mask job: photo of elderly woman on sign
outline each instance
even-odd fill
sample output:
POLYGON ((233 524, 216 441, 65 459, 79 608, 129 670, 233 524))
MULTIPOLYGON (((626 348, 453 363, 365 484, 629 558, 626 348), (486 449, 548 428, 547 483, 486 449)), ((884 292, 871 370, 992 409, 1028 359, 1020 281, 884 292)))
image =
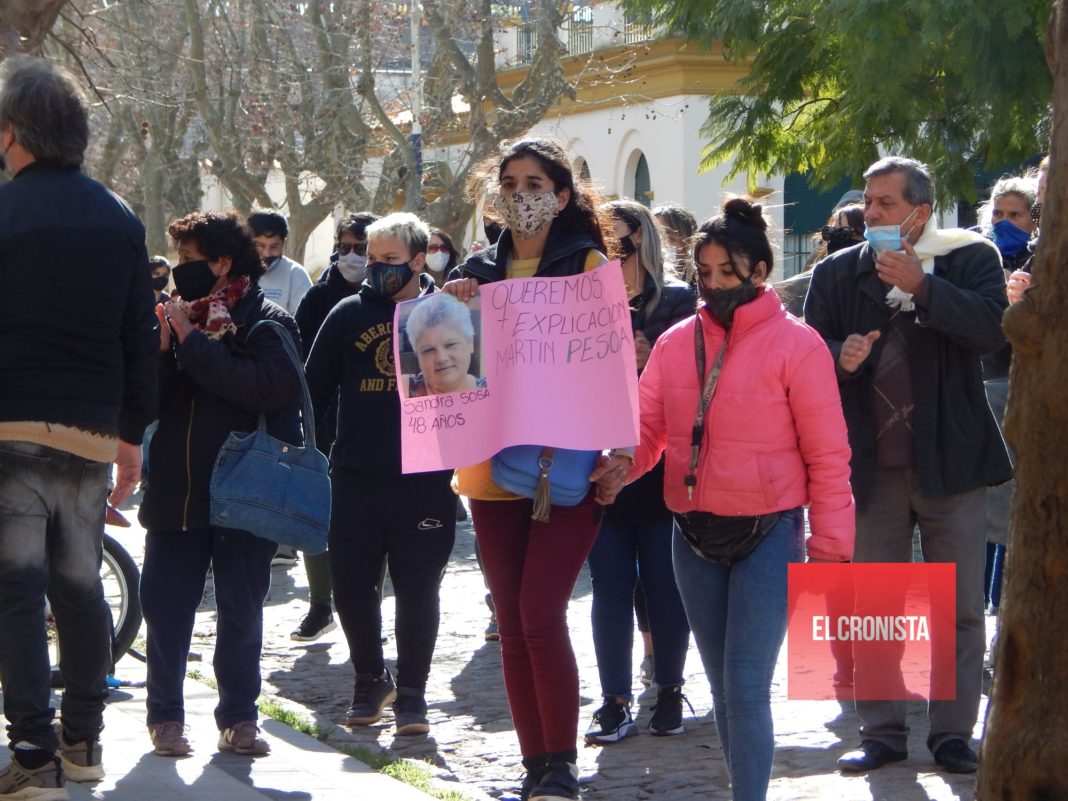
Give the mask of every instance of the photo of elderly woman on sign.
POLYGON ((418 372, 413 375, 405 375, 403 383, 408 398, 468 391, 487 386, 484 378, 476 376, 476 333, 471 309, 451 294, 442 293, 429 295, 415 303, 402 324, 411 350, 401 352, 402 367, 417 364, 418 372))

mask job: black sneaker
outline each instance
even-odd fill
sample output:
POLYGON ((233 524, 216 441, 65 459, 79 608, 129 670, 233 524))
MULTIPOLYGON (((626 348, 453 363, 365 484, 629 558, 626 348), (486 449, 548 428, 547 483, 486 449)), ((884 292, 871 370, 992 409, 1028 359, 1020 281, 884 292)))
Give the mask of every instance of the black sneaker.
POLYGON ((384 709, 397 698, 397 690, 392 676, 387 668, 377 679, 370 674, 357 674, 352 704, 345 714, 345 725, 370 725, 380 720, 384 709))
POLYGON ((548 764, 544 773, 538 784, 531 792, 529 796, 530 801, 577 801, 580 797, 580 787, 578 779, 577 755, 575 751, 550 754, 548 764))
POLYGON ((402 736, 411 736, 427 734, 430 730, 424 693, 418 689, 401 687, 397 689, 393 708, 395 716, 396 734, 402 736))
POLYGON ((659 687, 656 703, 650 708, 653 712, 649 725, 652 734, 656 736, 669 736, 683 734, 685 730, 682 723, 683 700, 689 706, 692 714, 696 714, 687 697, 682 693, 681 686, 659 687))
POLYGON ((584 737, 587 743, 611 744, 618 742, 627 737, 637 734, 636 726, 632 716, 629 704, 617 702, 609 697, 594 714, 591 724, 584 737))
POLYGON ((280 567, 287 570, 293 567, 298 562, 298 555, 295 549, 289 546, 282 546, 280 545, 273 558, 271 564, 272 568, 276 567, 280 567))
POLYGON ((308 612, 299 624, 298 628, 291 633, 291 640, 305 642, 315 641, 324 634, 334 630, 337 626, 330 606, 312 603, 308 612))
POLYGON ((531 793, 538 785, 548 769, 548 755, 540 755, 540 756, 528 758, 523 758, 522 763, 527 772, 523 779, 520 792, 520 801, 528 801, 531 793))

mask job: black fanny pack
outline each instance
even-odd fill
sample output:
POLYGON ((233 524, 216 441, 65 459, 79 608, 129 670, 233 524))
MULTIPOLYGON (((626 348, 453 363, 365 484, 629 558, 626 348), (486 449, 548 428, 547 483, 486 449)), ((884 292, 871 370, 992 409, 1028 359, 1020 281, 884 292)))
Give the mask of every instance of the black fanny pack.
POLYGON ((691 549, 701 558, 718 564, 729 565, 748 556, 781 518, 782 512, 756 516, 724 516, 703 512, 675 513, 674 518, 691 549))

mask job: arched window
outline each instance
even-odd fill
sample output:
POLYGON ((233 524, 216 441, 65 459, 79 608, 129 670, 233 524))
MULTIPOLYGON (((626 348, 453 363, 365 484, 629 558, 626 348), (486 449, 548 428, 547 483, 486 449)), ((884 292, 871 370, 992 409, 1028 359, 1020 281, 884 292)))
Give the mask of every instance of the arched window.
POLYGON ((648 163, 644 154, 640 154, 635 166, 634 179, 634 200, 647 206, 651 205, 652 195, 651 178, 648 163))
POLYGON ((573 172, 578 175, 579 179, 587 183, 591 183, 591 172, 587 160, 580 156, 576 161, 573 167, 573 172))

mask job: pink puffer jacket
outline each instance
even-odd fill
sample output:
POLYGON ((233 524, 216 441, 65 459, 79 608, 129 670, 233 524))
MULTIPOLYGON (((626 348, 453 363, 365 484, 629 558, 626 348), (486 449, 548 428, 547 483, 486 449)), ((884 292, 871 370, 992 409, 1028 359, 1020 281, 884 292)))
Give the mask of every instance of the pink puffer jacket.
MULTIPOLYGON (((651 469, 666 449, 665 502, 673 512, 702 511, 725 515, 759 515, 810 504, 809 557, 827 560, 852 559, 855 526, 854 505, 850 484, 850 452, 833 362, 827 346, 815 331, 786 312, 774 290, 765 286, 758 298, 737 308, 717 389, 705 420, 705 430, 692 501, 684 484, 691 458, 691 437, 700 390, 696 373, 694 317, 675 325, 658 339, 640 379, 641 442, 636 452, 631 481, 651 469)), ((725 336, 725 330, 701 310, 706 372, 710 370, 725 336)))

